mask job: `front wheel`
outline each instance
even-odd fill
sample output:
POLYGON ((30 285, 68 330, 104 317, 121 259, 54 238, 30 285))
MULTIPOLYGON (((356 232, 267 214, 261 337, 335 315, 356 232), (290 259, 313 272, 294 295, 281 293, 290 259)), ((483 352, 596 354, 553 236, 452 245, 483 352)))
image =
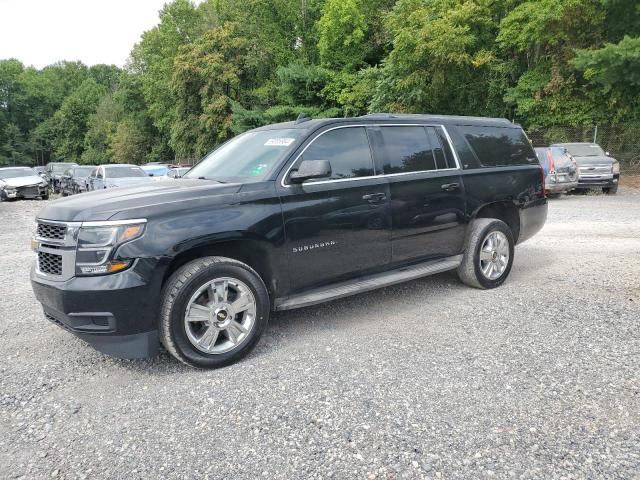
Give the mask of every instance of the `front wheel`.
POLYGON ((615 186, 603 188, 603 193, 608 194, 616 194, 618 190, 618 185, 616 184, 615 186))
POLYGON ((169 279, 163 288, 161 316, 159 329, 161 342, 171 354, 183 363, 200 368, 216 368, 234 363, 249 353, 265 330, 269 318, 270 304, 267 289, 258 274, 247 265, 232 259, 221 257, 205 257, 188 263, 177 270, 169 279))
POLYGON ((470 227, 463 259, 457 271, 462 282, 472 287, 484 289, 496 288, 504 282, 509 274, 512 266, 514 254, 514 239, 510 228, 500 220, 488 218, 475 219, 470 227))

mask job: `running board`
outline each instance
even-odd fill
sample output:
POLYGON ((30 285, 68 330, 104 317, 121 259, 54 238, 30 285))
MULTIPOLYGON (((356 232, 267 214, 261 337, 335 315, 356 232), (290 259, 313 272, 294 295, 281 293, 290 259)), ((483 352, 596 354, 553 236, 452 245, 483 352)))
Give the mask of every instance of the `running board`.
POLYGON ((393 270, 327 286, 284 298, 275 299, 275 310, 286 310, 308 306, 369 291, 407 281, 439 273, 457 268, 462 260, 462 255, 445 258, 402 267, 393 270))

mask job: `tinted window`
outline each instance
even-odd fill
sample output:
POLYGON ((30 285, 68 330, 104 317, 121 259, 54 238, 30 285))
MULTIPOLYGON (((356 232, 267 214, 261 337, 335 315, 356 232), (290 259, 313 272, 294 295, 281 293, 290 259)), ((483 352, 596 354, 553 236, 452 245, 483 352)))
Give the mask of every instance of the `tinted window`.
POLYGON ((331 179, 339 179, 369 176, 374 174, 372 158, 365 128, 361 127, 349 127, 329 131, 323 134, 313 141, 303 154, 302 160, 329 160, 332 169, 331 179))
POLYGON ((384 168, 384 174, 414 172, 419 171, 432 170, 436 169, 436 165, 431 146, 425 128, 420 126, 408 127, 381 127, 380 129, 386 156, 384 168))
POLYGON ((499 127, 488 127, 463 126, 459 127, 466 139, 469 143, 483 166, 491 166, 524 165, 538 162, 530 144, 523 131, 519 128, 499 127))

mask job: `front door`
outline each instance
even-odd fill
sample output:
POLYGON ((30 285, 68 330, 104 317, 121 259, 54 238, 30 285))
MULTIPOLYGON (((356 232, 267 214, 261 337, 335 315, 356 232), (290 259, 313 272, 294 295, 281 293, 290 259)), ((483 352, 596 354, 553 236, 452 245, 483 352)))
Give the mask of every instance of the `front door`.
POLYGON ((466 225, 464 186, 460 173, 442 127, 436 126, 381 126, 374 131, 381 144, 383 169, 390 183, 392 227, 392 262, 399 263, 415 260, 440 258, 459 254, 463 251, 466 225))
POLYGON ((375 174, 366 128, 355 126, 345 126, 324 131, 310 142, 293 164, 292 169, 303 160, 328 160, 331 165, 331 176, 325 179, 310 180, 300 185, 291 184, 285 175, 281 195, 292 291, 296 292, 358 275, 373 270, 383 268, 391 261, 391 239, 388 183, 384 178, 375 174))

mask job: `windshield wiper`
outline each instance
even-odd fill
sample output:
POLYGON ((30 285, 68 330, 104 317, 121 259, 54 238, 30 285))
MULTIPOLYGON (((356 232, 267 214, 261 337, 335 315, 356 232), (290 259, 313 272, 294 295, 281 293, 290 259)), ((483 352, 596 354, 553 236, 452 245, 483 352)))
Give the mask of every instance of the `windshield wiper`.
POLYGON ((227 182, 211 178, 205 177, 206 176, 201 176, 197 178, 201 180, 208 180, 217 182, 221 184, 223 184, 227 183, 227 182))

